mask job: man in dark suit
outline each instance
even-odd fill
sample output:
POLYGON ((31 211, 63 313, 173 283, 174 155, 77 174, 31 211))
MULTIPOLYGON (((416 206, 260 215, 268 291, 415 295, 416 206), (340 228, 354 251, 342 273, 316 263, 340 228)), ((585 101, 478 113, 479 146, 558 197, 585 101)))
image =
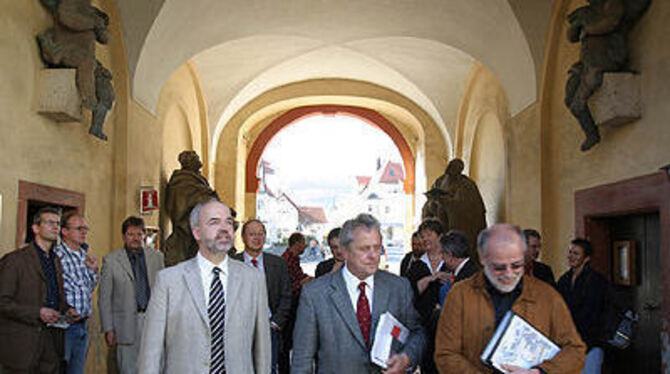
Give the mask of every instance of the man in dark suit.
POLYGON ((52 249, 57 240, 60 224, 60 212, 54 208, 46 207, 39 210, 35 216, 31 227, 35 237, 33 242, 4 256, 0 261, 0 343, 0 362, 4 373, 59 373, 63 350, 64 337, 63 329, 48 326, 65 317, 70 323, 79 319, 75 310, 66 304, 60 261, 52 249))
POLYGON ((333 257, 327 260, 320 262, 317 266, 315 272, 315 278, 325 275, 331 272, 339 270, 344 262, 344 259, 342 254, 340 245, 339 236, 341 229, 339 228, 333 228, 329 233, 327 237, 327 241, 332 253, 333 257))
POLYGON ((404 277, 408 277, 408 273, 413 263, 421 260, 421 256, 425 253, 423 246, 421 237, 419 232, 417 231, 413 233, 411 240, 411 252, 407 253, 403 258, 401 262, 400 269, 400 276, 404 277))
POLYGON ((266 231, 262 222, 254 218, 246 222, 242 227, 242 237, 245 248, 244 252, 233 257, 254 267, 264 274, 267 288, 268 300, 271 315, 270 321, 272 348, 272 373, 277 373, 281 341, 281 331, 287 327, 287 322, 291 309, 292 295, 288 270, 285 262, 281 257, 262 251, 266 237, 266 231))
POLYGON ((525 272, 551 285, 556 289, 556 284, 553 272, 550 266, 538 261, 540 251, 542 246, 540 233, 536 230, 532 229, 524 229, 523 233, 526 242, 527 248, 526 254, 527 260, 525 272))
POLYGON ((385 374, 404 373, 418 364, 422 356, 426 342, 425 333, 413 304, 413 292, 408 280, 378 269, 381 252, 380 223, 369 214, 362 214, 343 225, 340 235, 340 242, 344 249, 345 265, 342 269, 319 278, 305 285, 301 294, 294 333, 294 344, 291 372, 295 374, 312 373, 314 364, 318 373, 362 373, 377 372, 381 369, 371 362, 370 350, 374 342, 375 333, 381 314, 389 312, 410 331, 404 346, 391 352, 385 374))
POLYGON ((451 284, 464 280, 475 274, 480 269, 476 262, 471 260, 469 256, 471 252, 467 237, 462 232, 455 230, 452 230, 440 236, 439 242, 443 251, 443 259, 447 268, 452 274, 451 284))

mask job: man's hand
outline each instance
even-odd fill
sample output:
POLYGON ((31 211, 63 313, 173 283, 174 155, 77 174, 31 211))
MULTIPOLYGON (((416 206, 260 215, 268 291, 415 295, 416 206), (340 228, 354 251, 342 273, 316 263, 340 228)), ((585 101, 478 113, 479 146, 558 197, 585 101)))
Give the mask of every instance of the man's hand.
POLYGON ((508 365, 504 364, 503 363, 502 368, 509 372, 511 374, 540 374, 540 371, 537 369, 529 369, 527 370, 517 366, 513 365, 508 365))
POLYGON ((410 367, 411 363, 409 356, 405 352, 400 354, 395 354, 390 357, 387 362, 388 368, 382 372, 388 374, 398 374, 405 373, 408 368, 410 367))
POLYGON ((66 313, 67 321, 69 323, 73 323, 78 321, 82 318, 75 308, 69 308, 66 313))
POLYGON ((449 278, 449 274, 446 272, 441 271, 434 274, 434 279, 439 279, 441 282, 446 283, 449 278))
POLYGON ((270 328, 273 330, 280 330, 280 328, 278 324, 273 321, 270 321, 270 328))
POLYGON ((98 272, 99 264, 98 259, 94 256, 90 254, 87 254, 86 257, 85 261, 85 265, 92 271, 97 273, 98 272))
POLYGON ((115 332, 113 331, 109 331, 105 332, 105 340, 108 347, 111 348, 115 346, 116 344, 116 339, 115 332))
POLYGON ((44 307, 40 308, 40 319, 45 323, 53 323, 57 322, 60 316, 59 312, 53 309, 47 307, 44 307))

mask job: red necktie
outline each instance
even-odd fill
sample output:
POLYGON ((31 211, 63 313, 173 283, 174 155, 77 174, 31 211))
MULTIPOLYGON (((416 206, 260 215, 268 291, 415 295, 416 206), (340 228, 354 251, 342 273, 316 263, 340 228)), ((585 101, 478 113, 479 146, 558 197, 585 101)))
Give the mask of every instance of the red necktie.
POLYGON ((366 282, 361 282, 358 287, 360 292, 357 304, 357 309, 356 313, 360 328, 365 341, 369 347, 370 341, 371 317, 369 303, 365 293, 366 282))
POLYGON ((252 258, 251 261, 254 267, 258 268, 258 262, 256 258, 252 258))

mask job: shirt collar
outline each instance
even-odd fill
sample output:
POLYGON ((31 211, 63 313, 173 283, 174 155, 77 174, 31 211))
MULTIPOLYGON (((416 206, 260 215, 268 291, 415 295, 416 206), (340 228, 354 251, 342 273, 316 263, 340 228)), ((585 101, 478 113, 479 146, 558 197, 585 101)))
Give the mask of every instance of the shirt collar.
POLYGON ((421 261, 425 263, 432 274, 433 274, 441 269, 444 263, 444 260, 441 260, 438 264, 437 268, 434 270, 431 266, 430 258, 429 257, 427 252, 420 257, 421 261))
POLYGON ((458 274, 462 269, 465 265, 470 259, 468 256, 467 258, 458 265, 454 271, 454 276, 458 275, 458 274))
POLYGON ((212 273, 213 268, 216 267, 220 268, 223 275, 226 276, 228 272, 228 256, 226 255, 223 261, 217 265, 216 265, 207 259, 202 255, 200 251, 198 251, 196 256, 197 262, 202 274, 208 276, 212 273))
POLYGON ((367 287, 374 290, 374 274, 369 276, 363 280, 358 279, 355 275, 353 275, 345 264, 342 271, 343 276, 348 289, 352 290, 356 290, 361 282, 365 282, 367 287))
POLYGON ((263 252, 261 251, 259 255, 256 257, 251 256, 246 250, 243 253, 243 257, 245 261, 245 263, 252 263, 252 259, 256 259, 259 265, 262 264, 263 264, 263 252))

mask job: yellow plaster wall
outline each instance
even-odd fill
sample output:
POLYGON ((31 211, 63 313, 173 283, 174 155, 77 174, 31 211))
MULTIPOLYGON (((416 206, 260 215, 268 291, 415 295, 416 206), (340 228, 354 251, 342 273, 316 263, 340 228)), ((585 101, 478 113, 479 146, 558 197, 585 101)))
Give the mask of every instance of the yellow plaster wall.
POLYGON ((459 110, 455 147, 455 156, 463 159, 466 166, 464 173, 470 176, 477 184, 484 200, 487 211, 487 224, 506 221, 506 172, 507 168, 506 139, 507 126, 504 125, 509 122, 509 112, 507 98, 498 78, 486 67, 479 62, 475 62, 470 72, 459 110))
POLYGON ((559 274, 566 270, 565 251, 574 231, 574 191, 654 172, 670 162, 670 131, 668 127, 670 88, 667 82, 670 77, 670 49, 665 46, 670 45, 667 23, 670 16, 670 1, 652 1, 651 6, 635 27, 630 36, 630 68, 640 72, 642 108, 642 120, 613 129, 601 128, 601 142, 585 154, 578 149, 584 137, 578 124, 563 104, 564 87, 569 67, 578 59, 579 45, 569 44, 565 38, 565 16, 578 6, 584 5, 585 1, 565 0, 557 2, 554 7, 554 27, 550 34, 550 38, 542 97, 541 127, 542 137, 542 225, 545 245, 544 255, 555 268, 555 273, 559 274))

